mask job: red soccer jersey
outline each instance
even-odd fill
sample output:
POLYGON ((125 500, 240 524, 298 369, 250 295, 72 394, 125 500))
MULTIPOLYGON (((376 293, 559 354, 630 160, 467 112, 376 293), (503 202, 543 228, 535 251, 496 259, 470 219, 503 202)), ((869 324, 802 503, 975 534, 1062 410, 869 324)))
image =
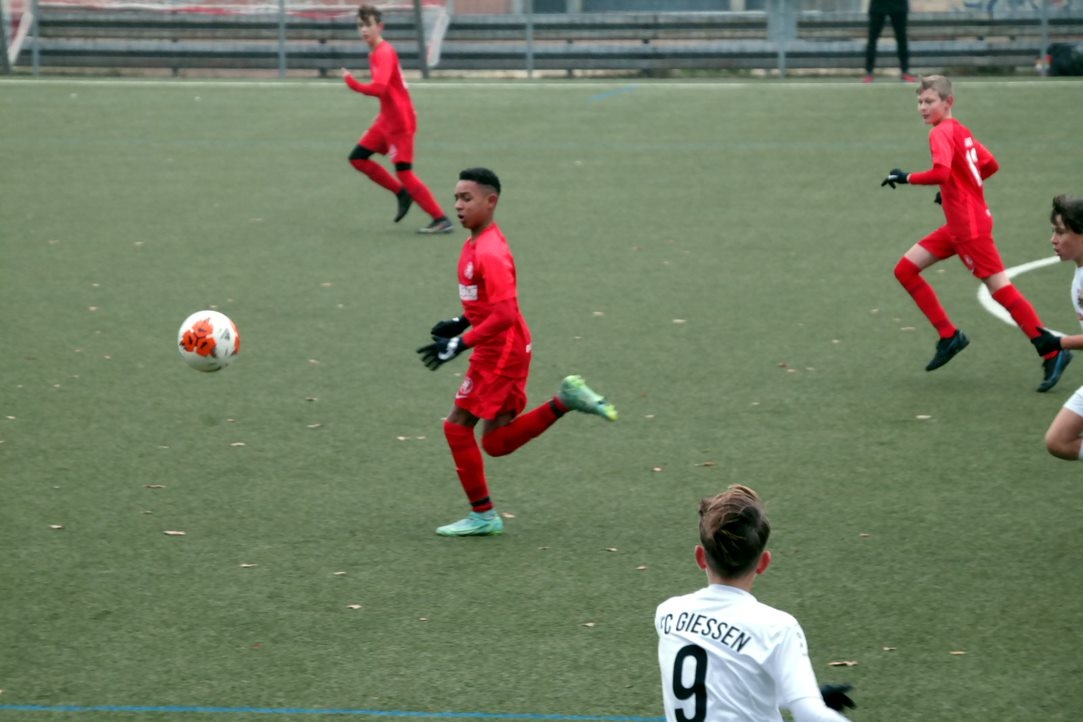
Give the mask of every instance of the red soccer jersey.
POLYGON ((458 266, 459 293, 465 314, 474 328, 479 327, 491 313, 494 304, 511 300, 515 306, 515 319, 511 326, 491 339, 481 342, 473 350, 470 364, 483 366, 494 373, 507 376, 525 376, 529 367, 531 339, 529 329, 518 307, 516 270, 513 256, 505 238, 497 225, 493 223, 475 238, 467 239, 462 250, 458 266))
POLYGON ((380 101, 380 112, 375 122, 384 126, 390 134, 416 131, 416 115, 401 69, 397 53, 389 42, 383 40, 369 53, 369 62, 371 74, 371 83, 365 85, 347 76, 346 83, 355 91, 370 95, 376 95, 380 101))
POLYGON ((949 230, 955 238, 970 239, 992 235, 992 217, 984 199, 983 180, 995 173, 999 166, 993 154, 974 138, 970 130, 955 119, 946 119, 932 128, 929 137, 934 170, 923 173, 910 174, 910 182, 921 184, 926 173, 932 174, 938 166, 951 169, 947 179, 939 181, 943 209, 949 230))

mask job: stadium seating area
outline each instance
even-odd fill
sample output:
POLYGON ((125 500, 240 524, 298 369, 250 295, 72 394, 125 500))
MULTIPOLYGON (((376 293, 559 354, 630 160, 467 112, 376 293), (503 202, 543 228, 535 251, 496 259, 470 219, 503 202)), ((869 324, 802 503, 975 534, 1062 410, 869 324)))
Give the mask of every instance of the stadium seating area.
MULTIPOLYGON (((858 12, 799 12, 779 19, 762 11, 687 13, 544 13, 528 17, 521 14, 454 14, 442 40, 439 71, 622 71, 648 74, 683 69, 719 70, 857 68, 863 60, 867 16, 858 12)), ((275 70, 333 72, 340 66, 361 66, 366 49, 357 37, 351 16, 289 13, 281 25, 277 13, 215 13, 64 6, 42 6, 36 50, 30 37, 15 66, 121 68, 275 70)), ((1038 12, 993 12, 911 13, 910 32, 912 64, 916 69, 1032 67, 1049 43, 1083 43, 1083 11, 1065 7, 1051 11, 1045 23, 1038 12)), ((418 43, 411 13, 389 14, 385 36, 394 41, 406 68, 418 68, 418 43)), ((885 33, 879 49, 885 59, 894 55, 894 41, 885 33)))

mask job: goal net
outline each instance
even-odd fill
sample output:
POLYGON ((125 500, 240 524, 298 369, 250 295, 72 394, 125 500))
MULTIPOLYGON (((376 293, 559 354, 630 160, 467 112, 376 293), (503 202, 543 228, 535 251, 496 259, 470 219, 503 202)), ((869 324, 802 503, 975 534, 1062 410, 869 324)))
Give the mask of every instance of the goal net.
MULTIPOLYGON (((340 23, 348 35, 360 40, 352 29, 360 3, 370 4, 381 10, 385 28, 384 36, 393 41, 409 43, 419 40, 416 21, 420 18, 428 68, 438 67, 443 41, 451 18, 454 0, 357 0, 351 3, 347 0, 0 0, 0 6, 7 5, 9 22, 7 38, 10 46, 13 37, 20 39, 18 30, 25 32, 32 21, 34 9, 41 18, 53 13, 82 13, 106 15, 118 13, 160 13, 176 16, 216 16, 270 20, 283 15, 285 39, 291 40, 291 26, 302 26, 308 21, 340 23)), ((18 55, 18 46, 9 48, 9 54, 18 55)))

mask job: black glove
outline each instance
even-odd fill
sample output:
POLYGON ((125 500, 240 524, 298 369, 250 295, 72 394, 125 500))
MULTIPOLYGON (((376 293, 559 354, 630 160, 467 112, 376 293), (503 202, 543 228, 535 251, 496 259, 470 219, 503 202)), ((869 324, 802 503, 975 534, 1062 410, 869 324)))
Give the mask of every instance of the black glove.
POLYGON ((434 336, 434 343, 416 349, 426 367, 435 372, 441 365, 453 359, 467 348, 459 335, 452 338, 442 338, 434 336))
POLYGON ((942 199, 941 192, 939 191, 938 190, 934 198, 934 203, 938 205, 942 205, 942 199))
POLYGON ((1045 356, 1051 353, 1061 351, 1063 348, 1061 338, 1042 327, 1038 327, 1039 336, 1029 340, 1034 345, 1039 355, 1045 356))
POLYGON ((471 325, 469 320, 464 316, 460 316, 449 319, 440 321, 435 324, 429 332, 435 338, 449 338, 460 335, 471 325))
POLYGON ((908 182, 907 177, 908 173, 897 168, 891 170, 885 179, 881 182, 881 187, 889 185, 893 190, 896 186, 896 184, 907 184, 908 182))
POLYGON ((846 693, 850 691, 853 687, 849 684, 840 684, 838 685, 826 684, 820 686, 820 690, 824 703, 830 708, 836 711, 841 711, 845 708, 856 709, 856 704, 846 693))

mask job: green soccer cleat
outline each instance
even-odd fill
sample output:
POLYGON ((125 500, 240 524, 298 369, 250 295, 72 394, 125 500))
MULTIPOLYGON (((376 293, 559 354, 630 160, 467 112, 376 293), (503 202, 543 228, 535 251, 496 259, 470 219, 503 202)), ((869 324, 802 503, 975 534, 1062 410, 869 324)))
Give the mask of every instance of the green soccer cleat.
POLYGON ((467 517, 451 524, 439 527, 435 530, 438 535, 452 537, 500 535, 503 531, 503 522, 500 516, 495 513, 480 513, 471 511, 467 517))
POLYGON ((616 421, 618 416, 617 411, 611 403, 588 387, 582 377, 577 375, 573 375, 565 378, 562 383, 558 396, 560 400, 567 408, 585 413, 600 415, 610 421, 616 421))

